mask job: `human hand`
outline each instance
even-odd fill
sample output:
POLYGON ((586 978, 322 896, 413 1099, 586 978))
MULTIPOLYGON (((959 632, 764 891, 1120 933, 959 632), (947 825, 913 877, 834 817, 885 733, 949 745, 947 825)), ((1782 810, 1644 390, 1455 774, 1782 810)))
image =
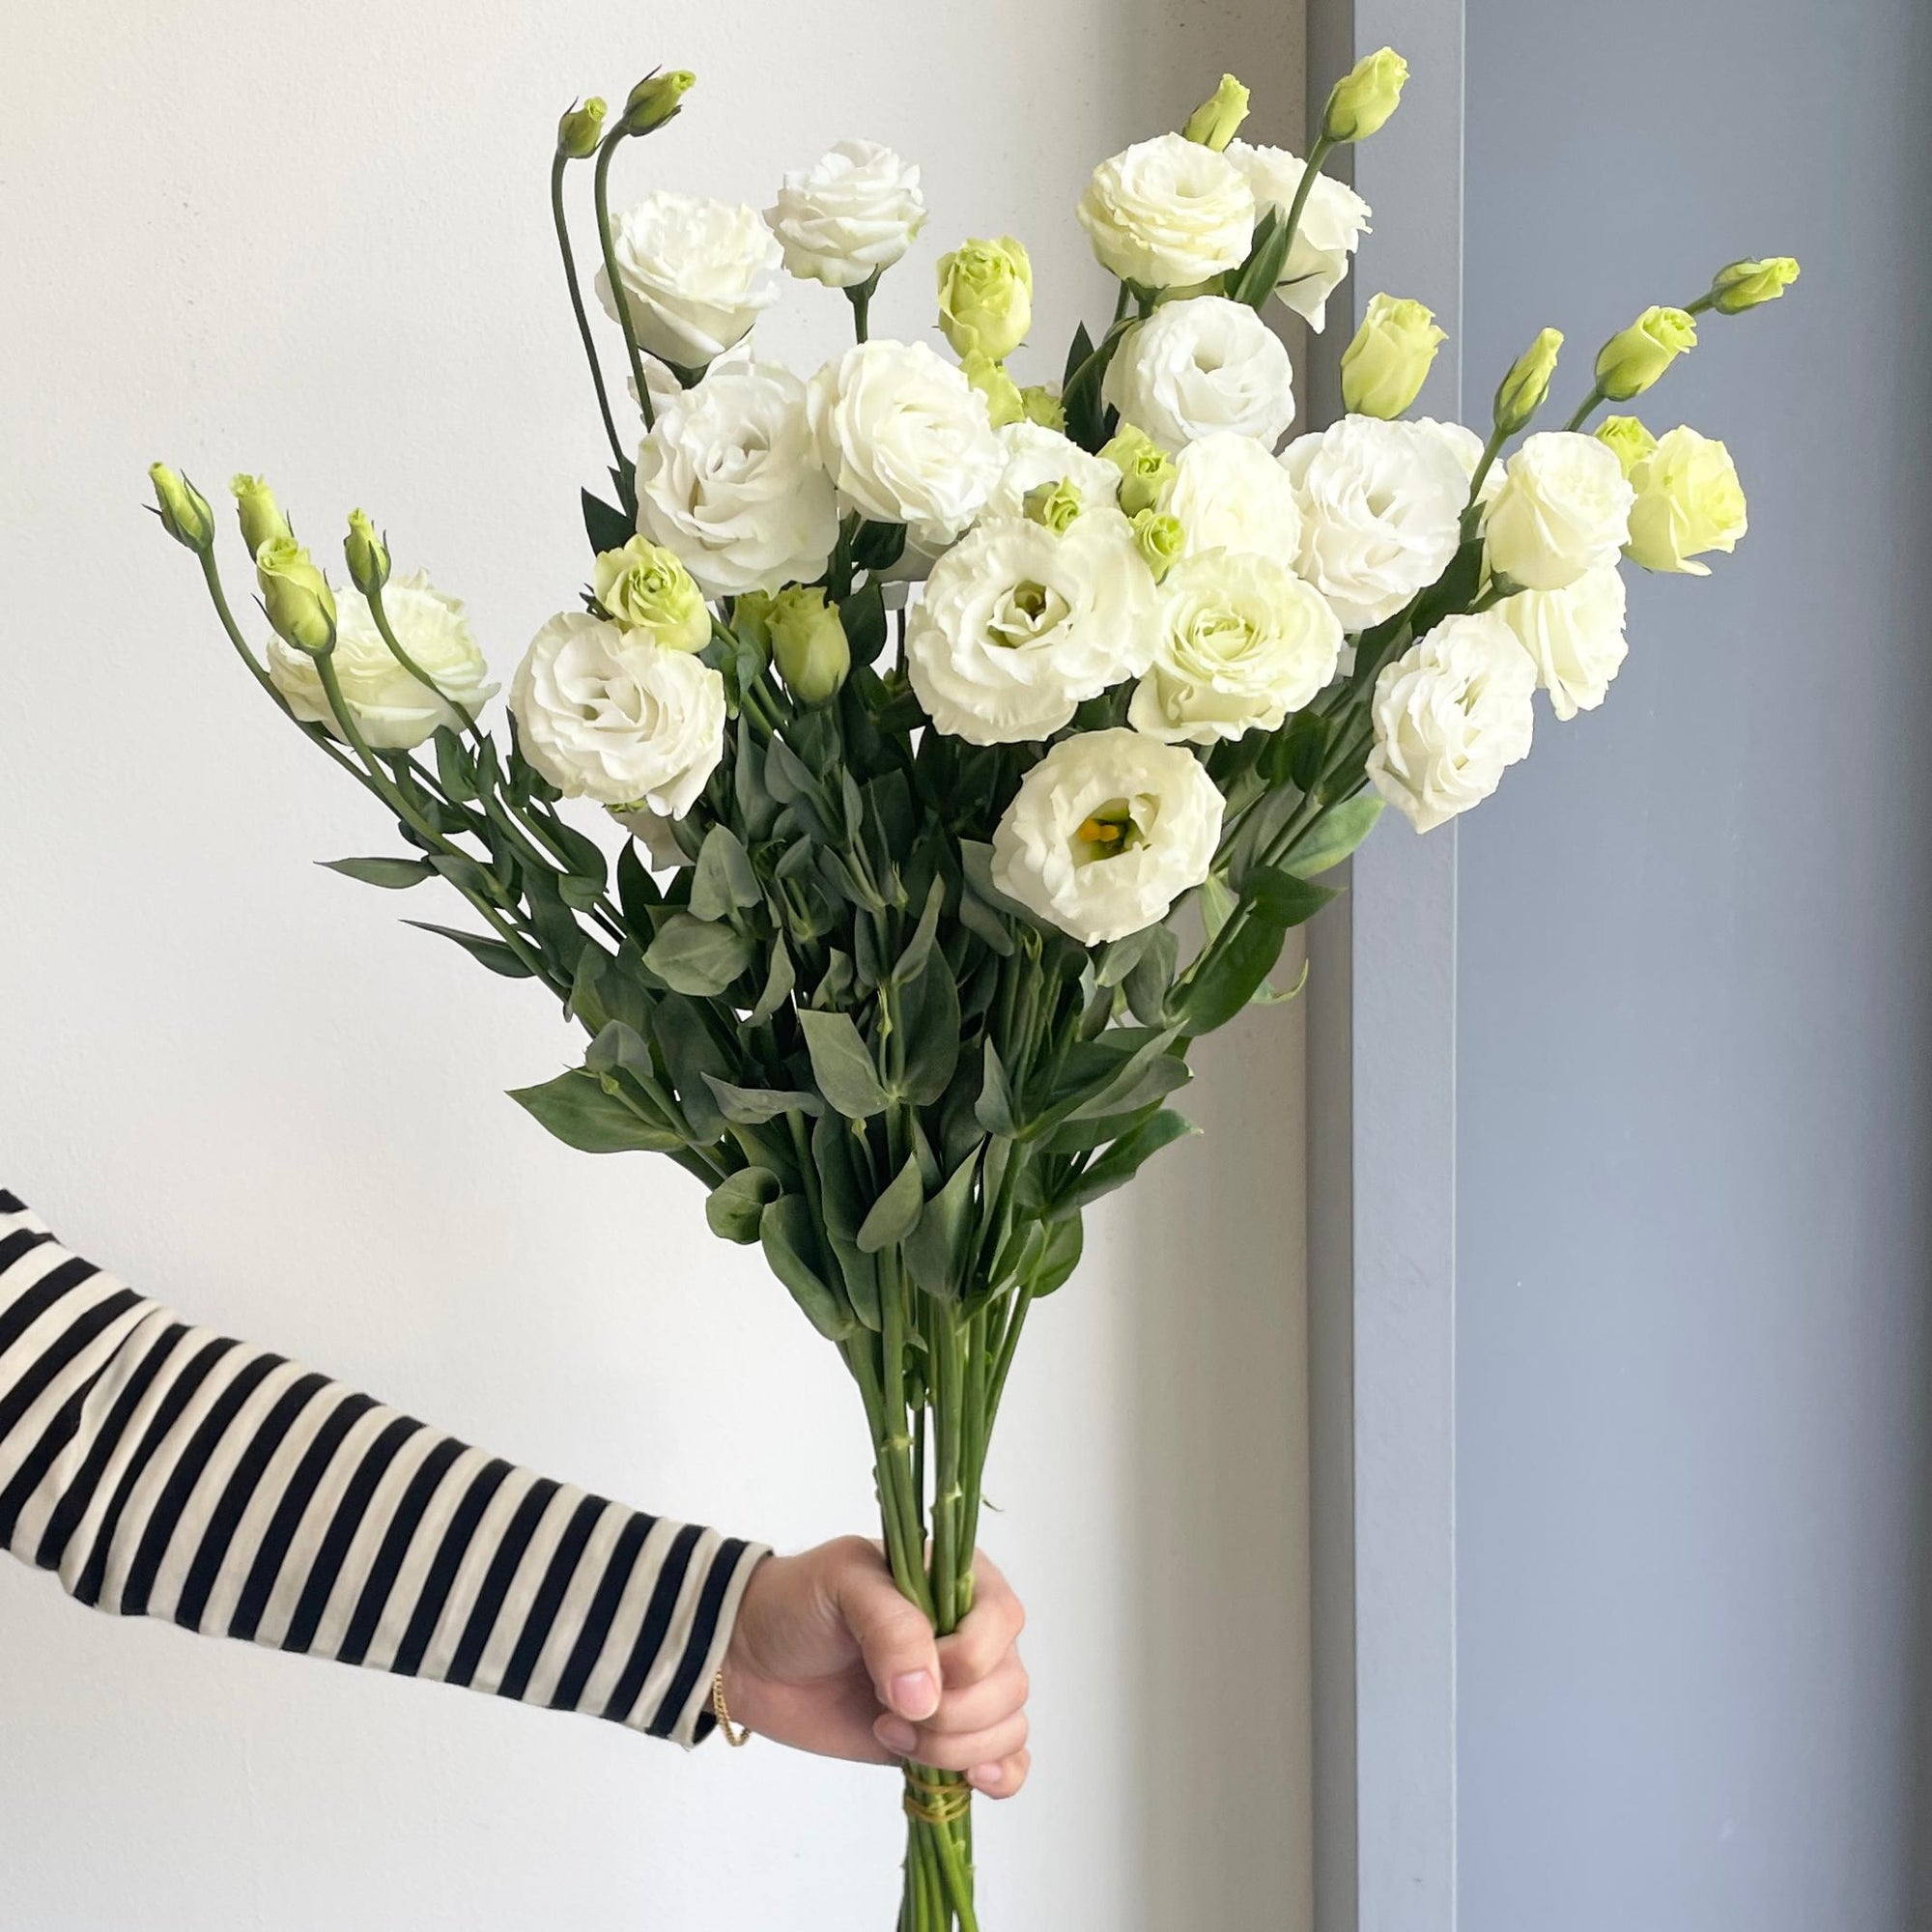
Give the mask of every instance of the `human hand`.
POLYGON ((984 1555, 975 1556, 975 1605, 954 1634, 937 1640, 925 1616, 899 1593, 876 1544, 849 1536, 794 1556, 766 1558, 747 1585, 723 1669, 724 1698, 734 1720, 774 1741, 822 1755, 879 1764, 909 1760, 938 1770, 964 1773, 974 1789, 1000 1800, 1016 1794, 1028 1776, 1027 1676, 1015 1647, 1025 1614, 1004 1577, 984 1555))

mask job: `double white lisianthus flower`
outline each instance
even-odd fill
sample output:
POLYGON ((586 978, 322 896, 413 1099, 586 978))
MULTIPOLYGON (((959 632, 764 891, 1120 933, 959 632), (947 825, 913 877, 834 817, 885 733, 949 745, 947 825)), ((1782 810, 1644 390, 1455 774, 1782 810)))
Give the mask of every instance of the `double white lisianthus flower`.
POLYGON ((1005 466, 981 510, 982 519, 1023 517, 1028 495, 1038 489, 1064 483, 1071 487, 1084 508, 1114 506, 1120 493, 1121 471, 1112 464, 1086 451, 1061 432, 1027 420, 1005 425, 997 433, 1006 456, 1005 466))
POLYGON ((1225 803, 1213 781, 1192 753, 1126 729, 1109 728, 1061 740, 1026 776, 994 836, 992 879, 999 891, 1087 946, 1122 938, 1165 918, 1176 898, 1207 878, 1220 836, 1225 803))
POLYGON ((952 541, 976 517, 1006 467, 1007 453, 991 426, 985 399, 956 367, 923 345, 880 340, 855 346, 817 373, 807 386, 808 416, 821 460, 844 502, 869 519, 907 525, 912 543, 930 553, 952 541))
POLYGON ((1296 569, 1331 602, 1347 631, 1358 632, 1392 616, 1442 573, 1458 549, 1461 517, 1468 497, 1469 476, 1454 443, 1438 424, 1350 416, 1291 444, 1280 459, 1295 489, 1302 518, 1296 569))
POLYGON ((1408 818, 1418 832, 1429 831, 1492 795, 1508 766, 1526 755, 1531 746, 1536 668, 1509 623, 1494 611, 1449 616, 1378 674, 1372 703, 1374 743, 1366 765, 1371 784, 1408 818))
POLYGON ((1708 567, 1693 560, 1699 554, 1718 551, 1729 554, 1747 528, 1746 498, 1726 446, 1684 425, 1667 431, 1633 467, 1630 479, 1636 495, 1630 514, 1628 554, 1642 567, 1657 572, 1709 575, 1708 567))
POLYGON ((1113 274, 1146 289, 1193 288, 1240 266, 1250 250, 1256 213, 1255 196, 1242 173, 1225 156, 1176 131, 1138 143, 1098 165, 1076 211, 1101 263, 1113 274))
POLYGON ((1293 420, 1293 371, 1286 348, 1249 305, 1220 297, 1200 297, 1164 303, 1126 335, 1109 363, 1102 386, 1104 400, 1168 453, 1215 431, 1236 431, 1256 438, 1271 449, 1293 420))
POLYGON ((582 611, 553 616, 537 633, 513 681, 509 701, 523 753, 539 773, 567 796, 585 797, 611 807, 641 806, 665 817, 682 817, 700 793, 723 755, 726 710, 723 677, 693 653, 659 646, 645 635, 582 611))
POLYGON ((776 590, 788 582, 809 582, 822 571, 838 538, 838 505, 808 418, 805 384, 782 366, 749 363, 717 367, 697 387, 668 401, 639 449, 637 467, 638 519, 640 533, 677 554, 702 589, 712 597, 776 590))
POLYGON ((1600 705, 1627 654, 1625 586, 1619 571, 1611 565, 1592 569, 1562 590, 1521 592, 1500 600, 1492 609, 1508 622, 1531 659, 1539 685, 1549 694, 1553 714, 1561 721, 1600 705))
POLYGON ((1484 526, 1491 569, 1523 588, 1561 590, 1591 570, 1614 565, 1629 536, 1634 492, 1614 452, 1595 437, 1559 430, 1530 435, 1506 463, 1503 482, 1489 506, 1484 526))
MULTIPOLYGON (((1347 185, 1320 172, 1312 184, 1274 294, 1319 332, 1323 328, 1326 299, 1347 274, 1350 257, 1369 229, 1370 206, 1347 185)), ((1274 209, 1285 218, 1305 174, 1305 162, 1286 150, 1233 140, 1226 149, 1226 156, 1244 175, 1260 211, 1274 209)))
POLYGON ((854 288, 901 259, 925 220, 926 209, 920 188, 920 171, 883 144, 849 139, 837 144, 809 170, 785 174, 775 204, 764 215, 782 251, 784 267, 792 275, 837 288, 854 288))
MULTIPOLYGON (((680 368, 702 368, 740 341, 778 296, 781 249, 754 209, 659 189, 611 221, 612 253, 637 340, 645 352, 680 368)), ((608 270, 600 269, 595 281, 599 297, 614 321, 618 312, 608 270)))
POLYGON ((1162 487, 1158 507, 1179 523, 1184 556, 1214 550, 1258 553, 1292 564, 1298 550, 1302 519, 1294 484, 1264 444, 1249 435, 1216 431, 1187 444, 1173 458, 1172 472, 1162 487))
POLYGON ((1152 650, 1152 580, 1135 546, 1131 526, 1120 510, 1103 507, 1079 513, 1063 534, 1024 517, 984 520, 936 562, 906 630, 907 667, 914 691, 938 729, 977 745, 1044 740, 1070 722, 1079 703, 1146 669, 1152 650))
MULTIPOLYGON (((464 615, 462 602, 434 588, 423 573, 392 578, 383 591, 384 611, 405 652, 437 684, 441 699, 398 662, 379 631, 367 600, 355 589, 335 593, 336 636, 332 666, 347 707, 367 743, 378 750, 407 750, 426 742, 440 725, 460 729, 463 721, 449 700, 473 716, 499 688, 489 681, 486 662, 464 615)), ((343 735, 330 708, 314 655, 276 637, 271 638, 267 654, 269 672, 298 720, 324 724, 337 738, 343 735)))

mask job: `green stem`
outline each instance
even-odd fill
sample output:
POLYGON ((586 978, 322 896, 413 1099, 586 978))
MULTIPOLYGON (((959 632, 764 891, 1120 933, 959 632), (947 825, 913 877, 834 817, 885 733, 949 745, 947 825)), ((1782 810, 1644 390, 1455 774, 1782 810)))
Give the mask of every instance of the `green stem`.
POLYGON ((591 375, 602 422, 617 466, 621 469, 628 460, 617 434, 601 365, 581 287, 563 197, 564 176, 570 157, 559 152, 554 160, 551 178, 551 195, 553 215, 573 312, 591 375))
POLYGON ((1569 432, 1577 432, 1597 407, 1607 399, 1600 382, 1594 384, 1565 427, 1569 432))
POLYGON ((594 203, 602 254, 610 288, 637 388, 638 399, 647 432, 654 427, 654 412, 626 289, 618 270, 609 215, 608 180, 610 166, 616 148, 625 136, 621 124, 600 143, 594 169, 594 203))
POLYGON ((385 609, 383 586, 378 585, 366 599, 380 636, 391 654, 408 674, 426 689, 461 720, 463 727, 480 747, 484 740, 472 713, 458 700, 448 696, 427 671, 423 669, 402 644, 393 628, 385 609))
POLYGON ((1285 217, 1286 242, 1283 248, 1284 271, 1291 253, 1301 217, 1323 160, 1336 144, 1323 133, 1317 138, 1305 162, 1302 176, 1285 217))
POLYGON ((870 299, 878 285, 882 270, 875 270, 864 282, 846 289, 845 293, 852 308, 856 342, 863 344, 868 340, 868 315, 870 299))

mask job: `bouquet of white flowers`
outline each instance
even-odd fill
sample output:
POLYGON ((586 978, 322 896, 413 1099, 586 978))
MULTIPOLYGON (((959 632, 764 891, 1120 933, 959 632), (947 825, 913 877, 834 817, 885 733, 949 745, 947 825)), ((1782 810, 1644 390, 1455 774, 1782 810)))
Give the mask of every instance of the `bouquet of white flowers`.
MULTIPOLYGON (((784 182, 767 213, 662 191, 612 217, 608 176, 619 148, 677 116, 690 74, 649 76, 610 128, 596 99, 563 117, 551 187, 569 292, 611 448, 613 500, 582 495, 593 563, 582 601, 542 627, 511 680, 505 733, 478 722, 497 690, 458 601, 391 566, 385 540, 358 510, 344 546, 349 587, 333 589, 263 483, 237 478, 239 516, 272 637, 258 655, 224 596, 208 501, 165 466, 153 470, 162 523, 198 559, 227 637, 272 702, 393 817, 404 851, 333 866, 385 889, 440 878, 470 904, 482 929, 436 927, 497 974, 541 981, 589 1036, 582 1064, 513 1095, 551 1132, 587 1152, 661 1151, 702 1182, 712 1230, 762 1253, 858 1384, 893 1575, 943 1634, 966 1613, 987 1446, 1028 1313, 1076 1269, 1085 1208, 1191 1127, 1172 1105, 1193 1043, 1269 991, 1285 935, 1334 895, 1324 882, 1391 804, 1422 832, 1484 800, 1530 748, 1537 688, 1560 720, 1600 704, 1626 652, 1620 562, 1695 573, 1745 532, 1745 499, 1721 443, 1593 412, 1644 391, 1696 340, 1697 316, 1758 306, 1796 276, 1790 260, 1736 262, 1685 309, 1654 307, 1605 344, 1566 427, 1527 435, 1549 391, 1561 338, 1547 328, 1501 382, 1488 432, 1406 419, 1442 335, 1422 304, 1377 295, 1341 363, 1347 415, 1276 450, 1295 415, 1289 354, 1266 319, 1275 299, 1318 328, 1370 213, 1321 163, 1394 112, 1407 70, 1384 49, 1337 83, 1307 159, 1236 139, 1248 96, 1231 76, 1187 123, 1101 163, 1077 211, 1120 299, 1099 338, 1077 332, 1058 384, 1020 384, 1007 365, 1030 333, 1034 265, 1012 237, 966 241, 939 263, 938 324, 954 354, 867 336, 868 299, 926 219, 919 171, 875 143, 848 141, 784 182), (750 347, 783 272, 844 292, 856 341, 805 381, 750 347), (600 298, 620 334, 643 437, 620 432, 574 255, 563 192, 573 162, 591 159, 600 298), (559 806, 596 804, 630 835, 615 857, 559 806)), ((909 1764, 903 1932, 976 1926, 968 1789, 956 1774, 909 1764)))

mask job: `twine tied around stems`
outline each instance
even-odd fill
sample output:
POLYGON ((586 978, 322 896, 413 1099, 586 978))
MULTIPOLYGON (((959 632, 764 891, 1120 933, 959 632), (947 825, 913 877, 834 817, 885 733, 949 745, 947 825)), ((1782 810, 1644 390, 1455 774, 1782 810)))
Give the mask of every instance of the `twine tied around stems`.
POLYGON ((962 1782, 940 1782, 924 1776, 908 1765, 904 1770, 905 1789, 903 1804, 907 1817, 933 1827, 947 1827, 967 1817, 970 1811, 973 1793, 971 1787, 962 1782))

